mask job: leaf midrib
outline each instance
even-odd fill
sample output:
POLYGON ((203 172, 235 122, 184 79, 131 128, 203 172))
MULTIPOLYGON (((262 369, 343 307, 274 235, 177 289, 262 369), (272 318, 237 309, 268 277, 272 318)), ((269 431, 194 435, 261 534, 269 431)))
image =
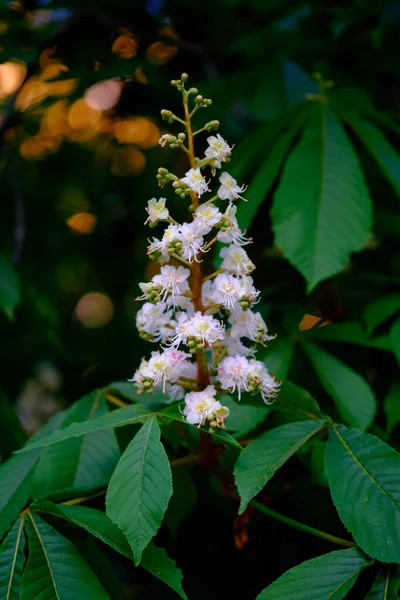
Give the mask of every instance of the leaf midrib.
POLYGON ((5 600, 9 600, 10 598, 11 587, 14 575, 15 567, 17 559, 19 548, 22 531, 24 523, 23 518, 20 518, 20 522, 18 531, 17 536, 13 558, 11 566, 9 582, 7 590, 7 592, 5 600))
POLYGON ((359 467, 365 473, 381 492, 385 496, 398 512, 400 512, 400 508, 397 505, 369 472, 359 460, 350 447, 346 441, 341 435, 334 424, 332 424, 332 428, 339 440, 350 455, 359 467))
POLYGON ((31 512, 28 513, 28 514, 31 520, 37 536, 41 545, 43 553, 45 557, 48 567, 53 584, 54 589, 58 600, 61 600, 58 591, 53 573, 46 549, 43 542, 36 524, 34 520, 31 512))
MULTIPOLYGON (((143 515, 142 510, 143 503, 142 499, 143 491, 143 484, 144 470, 145 458, 147 450, 148 443, 151 431, 154 421, 155 416, 151 416, 148 430, 143 447, 141 464, 141 468, 139 478, 140 476, 140 484, 139 489, 141 490, 140 497, 140 502, 137 517, 138 524, 142 519, 143 515)), ((143 530, 143 526, 139 525, 140 529, 143 530)))

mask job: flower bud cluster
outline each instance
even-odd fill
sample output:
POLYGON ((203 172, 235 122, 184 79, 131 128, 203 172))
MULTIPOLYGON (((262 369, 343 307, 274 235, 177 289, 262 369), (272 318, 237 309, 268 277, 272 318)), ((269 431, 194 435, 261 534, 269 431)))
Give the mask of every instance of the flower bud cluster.
POLYGON ((257 347, 273 339, 260 313, 254 310, 261 293, 256 289, 251 275, 256 268, 243 247, 251 243, 239 226, 236 216, 237 208, 235 203, 246 190, 226 170, 219 175, 216 190, 213 195, 211 182, 222 165, 230 160, 232 148, 219 133, 207 138, 208 145, 202 159, 195 156, 193 146, 194 136, 201 132, 218 128, 218 121, 211 121, 195 132, 192 126, 192 119, 197 110, 209 106, 211 101, 202 97, 196 88, 184 89, 188 76, 184 73, 180 79, 170 82, 182 93, 185 116, 184 120, 164 109, 161 116, 170 123, 177 122, 185 125, 185 131, 177 134, 164 133, 160 139, 160 145, 180 149, 188 156, 190 168, 180 177, 164 168, 158 169, 157 179, 161 188, 170 182, 176 194, 189 201, 189 222, 177 223, 170 214, 165 197, 148 200, 146 224, 153 228, 162 223, 166 224, 162 235, 149 240, 148 257, 160 264, 159 271, 150 282, 138 284, 143 294, 137 299, 146 301, 137 313, 136 322, 141 338, 161 345, 161 349, 153 352, 148 360, 143 359, 132 380, 140 392, 149 393, 158 388, 168 395, 169 400, 184 400, 183 415, 188 423, 213 428, 224 427, 224 420, 230 413, 216 398, 220 394, 237 393, 239 401, 243 392, 260 395, 267 404, 275 400, 280 384, 270 374, 263 363, 255 359, 257 347), (204 256, 216 241, 224 245, 220 251, 221 265, 216 271, 206 276, 202 271, 204 256), (190 98, 194 106, 190 113, 190 98))

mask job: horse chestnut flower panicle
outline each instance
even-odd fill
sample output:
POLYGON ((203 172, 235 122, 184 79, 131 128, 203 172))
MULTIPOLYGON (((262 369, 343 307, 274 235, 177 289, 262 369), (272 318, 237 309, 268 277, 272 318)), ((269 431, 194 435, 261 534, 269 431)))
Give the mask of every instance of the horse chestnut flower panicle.
POLYGON ((215 183, 216 170, 230 160, 232 148, 220 134, 212 135, 207 138, 208 145, 203 158, 196 157, 194 150, 195 134, 218 129, 218 121, 209 121, 200 129, 192 130, 192 119, 199 108, 206 108, 212 103, 198 95, 193 99, 193 88, 185 90, 186 75, 176 87, 183 97, 184 118, 177 117, 170 111, 162 110, 162 116, 170 123, 185 124, 185 131, 177 134, 164 134, 159 141, 161 145, 180 150, 188 156, 189 169, 181 178, 164 168, 158 169, 157 179, 161 187, 170 183, 175 193, 188 203, 188 222, 178 223, 170 214, 165 197, 148 200, 146 224, 153 228, 163 223, 167 225, 160 237, 149 240, 148 256, 162 265, 150 282, 139 284, 145 303, 137 313, 136 322, 141 337, 149 341, 161 344, 161 350, 153 352, 148 360, 143 359, 132 379, 140 392, 150 392, 158 388, 166 394, 166 401, 184 400, 185 405, 182 412, 187 422, 200 427, 225 428, 224 420, 229 416, 229 410, 217 400, 217 395, 228 392, 237 393, 239 400, 242 393, 259 394, 264 402, 269 403, 275 399, 280 385, 263 364, 255 359, 258 345, 273 340, 260 313, 252 311, 261 293, 255 289, 251 275, 255 267, 243 247, 251 243, 239 226, 236 216, 236 203, 246 190, 228 172, 223 172, 215 183), (222 262, 219 269, 207 275, 202 272, 203 255, 217 242, 226 244, 220 251, 222 262), (216 186, 216 192, 211 192, 212 180, 216 186), (189 102, 193 102, 193 108, 189 109, 189 102))

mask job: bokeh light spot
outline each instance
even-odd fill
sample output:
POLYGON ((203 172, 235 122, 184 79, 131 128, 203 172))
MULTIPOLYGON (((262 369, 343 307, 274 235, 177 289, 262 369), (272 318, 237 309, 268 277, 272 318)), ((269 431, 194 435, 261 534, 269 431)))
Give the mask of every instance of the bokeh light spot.
POLYGON ((145 149, 153 146, 157 144, 160 136, 160 133, 158 128, 151 120, 144 117, 130 117, 132 118, 122 119, 116 123, 114 135, 118 142, 124 144, 135 144, 145 149))
POLYGON ((117 149, 112 158, 111 163, 111 171, 114 176, 135 176, 140 174, 143 170, 146 164, 146 160, 144 155, 138 148, 132 147, 126 147, 117 149))
POLYGON ((85 235, 92 233, 97 221, 96 216, 90 213, 86 212, 80 212, 67 219, 66 223, 70 229, 77 233, 85 235))
POLYGON ((27 72, 27 68, 25 64, 17 61, 8 61, 0 65, 0 94, 3 96, 11 95, 18 91, 23 82, 27 72))
POLYGON ((117 37, 114 41, 112 47, 112 52, 121 58, 129 58, 133 57, 137 53, 138 45, 139 45, 137 39, 131 34, 127 32, 117 37))
POLYGON ((114 306, 111 300, 105 294, 98 292, 90 292, 81 298, 76 306, 75 311, 76 318, 87 328, 101 328, 108 324, 111 320, 114 314, 114 306))
POLYGON ((100 82, 93 85, 86 90, 84 97, 86 104, 91 108, 98 111, 103 111, 108 110, 115 106, 119 100, 122 89, 122 84, 120 81, 113 79, 100 82))
POLYGON ((87 104, 83 98, 81 98, 74 102, 71 106, 68 113, 68 123, 72 129, 78 129, 93 130, 101 119, 101 111, 94 109, 87 104))
POLYGON ((149 46, 146 51, 146 55, 148 59, 152 64, 159 65, 163 65, 169 62, 173 58, 174 58, 178 51, 177 45, 169 45, 164 43, 160 41, 158 41, 149 46))

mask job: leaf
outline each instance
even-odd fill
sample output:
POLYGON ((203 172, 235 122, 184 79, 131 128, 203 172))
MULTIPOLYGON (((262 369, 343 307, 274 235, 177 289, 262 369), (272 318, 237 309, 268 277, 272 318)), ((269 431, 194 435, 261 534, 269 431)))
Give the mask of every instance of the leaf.
POLYGON ((370 122, 365 121, 358 117, 353 113, 347 112, 344 118, 358 136, 365 146, 375 159, 388 180, 392 185, 398 196, 400 196, 400 156, 395 149, 377 127, 370 122))
POLYGON ((96 577, 80 554, 76 550, 73 544, 41 519, 38 515, 31 512, 26 515, 26 525, 29 541, 29 559, 23 576, 21 600, 31 600, 36 597, 45 600, 87 600, 92 597, 98 600, 110 600, 96 577))
MULTIPOLYGON (((76 492, 89 490, 107 485, 120 456, 120 452, 114 430, 102 430, 56 444, 45 449, 36 467, 32 487, 32 497, 37 498, 44 498, 55 494, 60 491, 70 489, 76 492)), ((74 404, 68 412, 68 415, 61 428, 64 429, 74 422, 87 422, 103 415, 108 415, 108 408, 102 390, 95 390, 74 404)))
POLYGON ((368 338, 361 324, 356 321, 345 321, 347 322, 338 323, 322 327, 312 329, 303 334, 306 338, 310 338, 327 341, 333 341, 361 345, 367 347, 375 347, 383 350, 387 350, 391 351, 391 346, 388 340, 384 337, 368 338))
POLYGON ((393 350, 393 352, 399 364, 400 364, 400 318, 398 318, 393 325, 390 332, 390 338, 393 350))
POLYGON ((400 421, 400 382, 398 381, 393 383, 384 401, 384 411, 386 416, 387 422, 386 431, 389 437, 390 436, 394 428, 400 421))
POLYGON ((268 348, 266 352, 265 356, 262 360, 264 364, 272 375, 274 375, 280 378, 285 378, 287 377, 294 353, 294 341, 292 337, 286 336, 278 336, 268 348))
POLYGON ((23 569, 25 558, 24 554, 25 538, 23 533, 24 521, 21 517, 14 524, 12 528, 0 547, 0 597, 4 600, 19 600, 23 569))
POLYGON ((344 363, 332 355, 327 353, 320 348, 310 343, 307 343, 302 346, 313 365, 325 389, 332 397, 342 418, 350 425, 364 431, 372 424, 376 411, 376 400, 371 388, 363 378, 344 363))
POLYGON ((371 589, 364 600, 398 600, 398 590, 400 586, 400 577, 397 565, 392 565, 387 568, 386 572, 382 570, 379 573, 371 589))
POLYGON ((350 548, 329 553, 307 561, 291 569, 285 573, 262 592, 255 600, 342 600, 347 593, 355 583, 360 572, 372 563, 358 548, 350 548))
MULTIPOLYGON (((79 506, 56 505, 51 502, 45 501, 34 505, 34 509, 38 511, 65 519, 84 529, 89 533, 121 554, 132 560, 132 551, 127 539, 118 526, 114 524, 106 514, 99 510, 87 507, 79 506)), ((180 594, 182 598, 186 597, 179 583, 182 578, 181 571, 176 567, 174 562, 169 559, 164 549, 156 548, 151 542, 144 551, 140 565, 142 567, 163 581, 180 594)))
POLYGON ((34 510, 65 519, 86 530, 92 535, 111 547, 122 555, 132 559, 132 553, 127 539, 118 526, 114 524, 108 516, 102 511, 90 507, 56 504, 46 501, 33 504, 34 510))
POLYGON ((292 152, 287 161, 280 184, 275 194, 273 207, 271 213, 276 242, 289 260, 306 278, 308 293, 322 280, 332 276, 344 268, 352 252, 362 250, 367 240, 371 225, 372 205, 357 156, 342 126, 335 116, 323 102, 314 102, 311 108, 311 116, 300 141, 292 152))
POLYGON ((224 396, 219 399, 222 405, 227 406, 230 411, 229 417, 226 422, 227 428, 235 433, 236 438, 240 438, 246 435, 260 424, 264 422, 271 409, 272 408, 262 403, 258 406, 242 404, 236 401, 230 396, 224 396))
POLYGON ((353 429, 335 425, 331 429, 326 452, 326 471, 333 500, 341 519, 360 547, 372 557, 384 562, 398 562, 400 543, 400 481, 398 475, 400 471, 400 455, 389 446, 371 434, 365 434, 353 429))
POLYGON ((145 409, 136 405, 128 405, 92 420, 81 423, 73 423, 64 429, 56 431, 50 435, 38 441, 32 441, 19 451, 20 453, 30 451, 36 448, 42 448, 73 437, 78 437, 104 429, 119 427, 142 422, 151 414, 145 409))
POLYGON ((187 600, 187 597, 182 587, 182 578, 183 578, 181 570, 177 568, 175 562, 169 557, 164 549, 157 547, 151 542, 144 550, 141 562, 141 566, 165 583, 179 594, 179 596, 185 600, 187 600))
MULTIPOLYGON (((0 539, 18 516, 19 512, 25 507, 30 495, 30 488, 33 470, 42 453, 42 450, 36 450, 23 455, 14 455, 0 466, 0 539)), ((40 431, 31 438, 33 441, 37 441, 46 436, 52 431, 60 425, 65 417, 65 413, 59 413, 53 417, 49 421, 40 431)))
POLYGON ((390 295, 379 298, 368 306, 364 312, 363 317, 366 323, 368 336, 370 335, 376 327, 392 316, 398 311, 400 310, 400 293, 395 293, 390 295))
POLYGON ((80 554, 84 559, 97 578, 104 589, 109 596, 111 600, 120 600, 124 597, 121 578, 107 556, 99 547, 93 538, 89 537, 85 539, 74 540, 74 544, 80 554))
POLYGON ((236 483, 241 500, 239 514, 243 513, 251 499, 258 494, 279 468, 303 445, 316 433, 326 426, 326 422, 321 420, 316 421, 312 420, 286 424, 269 431, 250 444, 239 456, 234 469, 236 483))
POLYGON ((247 202, 238 203, 237 218, 241 228, 245 229, 249 228, 253 221, 261 204, 278 176, 281 166, 289 150, 305 119, 305 109, 298 114, 286 133, 281 134, 275 142, 274 146, 270 147, 266 158, 251 181, 246 192, 246 198, 247 202))
POLYGON ((13 320, 15 308, 21 300, 20 287, 18 276, 13 266, 4 256, 0 256, 0 279, 1 283, 0 288, 0 310, 5 313, 9 320, 13 320))
POLYGON ((172 477, 169 462, 164 447, 160 441, 160 431, 156 418, 152 415, 135 436, 127 448, 120 460, 111 479, 106 496, 106 512, 115 524, 119 526, 126 536, 132 548, 135 565, 139 564, 144 550, 159 528, 170 498, 172 494, 172 477))
POLYGON ((313 419, 318 420, 322 415, 321 411, 317 402, 306 390, 287 381, 284 381, 281 386, 279 393, 273 407, 286 409, 296 414, 297 418, 306 419, 313 419))

